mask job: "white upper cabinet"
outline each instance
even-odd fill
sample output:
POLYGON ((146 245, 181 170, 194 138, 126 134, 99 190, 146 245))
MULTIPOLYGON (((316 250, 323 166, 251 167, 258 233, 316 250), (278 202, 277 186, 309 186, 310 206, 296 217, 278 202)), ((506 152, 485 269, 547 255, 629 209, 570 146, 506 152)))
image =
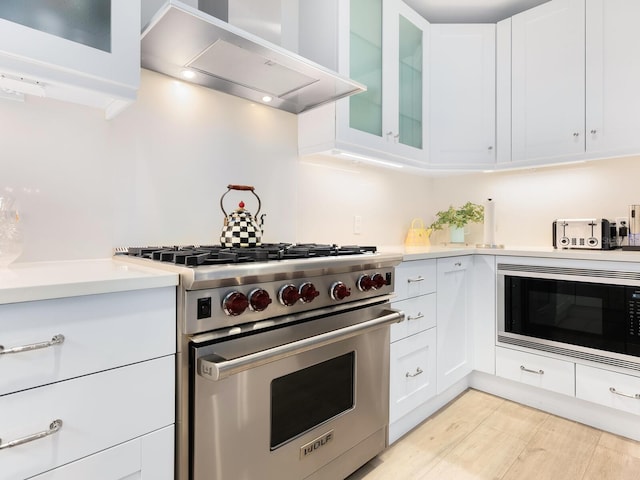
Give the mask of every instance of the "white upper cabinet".
POLYGON ((586 0, 586 27, 587 31, 586 56, 586 118, 587 152, 606 153, 612 155, 635 154, 640 152, 640 95, 638 87, 640 83, 640 31, 637 24, 640 19, 640 3, 636 0, 586 0))
POLYGON ((640 81, 640 30, 636 27, 640 14, 640 2, 632 0, 553 0, 498 24, 497 56, 498 165, 546 164, 640 153, 640 97, 636 88, 640 81))
POLYGON ((70 2, 62 0, 25 2, 17 0, 0 2, 0 87, 7 90, 43 96, 82 104, 103 109, 107 118, 113 117, 135 99, 140 77, 140 0, 98 0, 90 2, 70 2))
POLYGON ((435 24, 431 26, 430 79, 429 85, 430 91, 430 165, 446 168, 462 168, 493 167, 496 156, 495 132, 496 124, 496 71, 496 26, 492 24, 435 24))
POLYGON ((512 49, 512 162, 532 159, 541 159, 573 154, 582 154, 585 150, 585 11, 584 0, 554 0, 512 17, 511 45, 512 49))
POLYGON ((428 92, 425 86, 428 80, 429 23, 399 0, 351 0, 339 2, 300 2, 300 54, 330 68, 337 68, 339 72, 367 86, 367 91, 299 115, 299 151, 301 155, 317 153, 345 153, 349 155, 360 155, 419 166, 425 165, 427 160, 427 108, 428 92), (321 39, 317 36, 318 25, 325 17, 327 24, 321 39), (330 18, 314 9, 333 10, 334 16, 330 18), (315 42, 305 41, 305 35, 314 35, 315 42))

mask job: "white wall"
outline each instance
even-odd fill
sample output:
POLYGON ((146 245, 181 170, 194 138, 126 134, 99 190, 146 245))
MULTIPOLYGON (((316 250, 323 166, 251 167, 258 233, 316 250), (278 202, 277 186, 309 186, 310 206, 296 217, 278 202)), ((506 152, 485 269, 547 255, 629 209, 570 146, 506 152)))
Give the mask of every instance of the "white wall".
MULTIPOLYGON (((370 244, 379 245, 401 242, 411 217, 428 213, 428 179, 389 174, 388 170, 364 169, 349 164, 336 167, 321 160, 319 165, 300 162, 297 156, 297 118, 292 114, 253 104, 245 100, 176 81, 143 69, 138 101, 113 120, 105 121, 100 110, 30 96, 25 103, 0 101, 0 145, 0 192, 11 190, 19 203, 25 248, 18 262, 109 257, 116 246, 198 244, 217 243, 223 219, 218 201, 229 183, 255 185, 265 212, 265 242, 296 241, 370 244), (353 235, 352 222, 354 213, 363 216, 363 234, 353 235)), ((253 198, 233 192, 224 199, 229 210, 242 198, 253 214, 256 208, 253 198)))
MULTIPOLYGON (((488 198, 494 198, 496 211, 496 242, 511 246, 552 246, 552 221, 557 218, 606 218, 613 222, 616 216, 628 216, 628 205, 640 203, 640 189, 637 182, 640 177, 640 157, 601 160, 581 164, 506 172, 467 175, 435 179, 432 188, 434 211, 447 208, 449 204, 459 205, 469 200, 482 203, 488 198)), ((482 228, 473 240, 482 240, 482 228)), ((441 241, 446 237, 438 236, 434 240, 441 241)))

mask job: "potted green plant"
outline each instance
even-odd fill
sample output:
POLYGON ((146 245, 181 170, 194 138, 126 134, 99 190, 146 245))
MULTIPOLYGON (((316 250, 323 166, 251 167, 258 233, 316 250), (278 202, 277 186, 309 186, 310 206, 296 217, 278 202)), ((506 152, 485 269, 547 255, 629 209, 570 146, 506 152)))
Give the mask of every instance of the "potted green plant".
POLYGON ((449 226, 451 241, 453 243, 460 243, 464 242, 464 227, 470 223, 479 223, 484 221, 484 206, 470 202, 468 202, 458 208, 451 206, 446 210, 437 212, 436 219, 429 227, 433 230, 441 230, 445 225, 449 226))

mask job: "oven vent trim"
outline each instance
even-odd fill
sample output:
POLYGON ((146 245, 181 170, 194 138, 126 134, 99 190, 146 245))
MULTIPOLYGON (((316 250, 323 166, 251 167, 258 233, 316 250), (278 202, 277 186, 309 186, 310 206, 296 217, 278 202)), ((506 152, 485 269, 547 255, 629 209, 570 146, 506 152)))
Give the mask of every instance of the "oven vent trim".
POLYGON ((640 272, 619 271, 611 270, 602 270, 546 266, 513 264, 506 264, 498 263, 498 271, 522 272, 555 275, 574 276, 583 277, 600 278, 610 280, 614 279, 623 280, 630 280, 640 282, 640 272))
POLYGON ((499 335, 498 336, 498 342, 501 343, 514 345, 524 347, 531 349, 585 360, 601 364, 639 371, 640 373, 640 361, 636 362, 614 358, 608 356, 578 351, 568 348, 543 344, 536 342, 499 335))

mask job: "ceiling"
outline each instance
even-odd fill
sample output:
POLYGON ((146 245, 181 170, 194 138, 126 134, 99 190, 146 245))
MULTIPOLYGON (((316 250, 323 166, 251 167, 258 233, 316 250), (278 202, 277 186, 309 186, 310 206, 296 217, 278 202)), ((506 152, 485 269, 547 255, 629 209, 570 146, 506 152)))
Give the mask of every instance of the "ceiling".
POLYGON ((494 23, 535 6, 545 3, 550 0, 403 0, 431 23, 494 23))

